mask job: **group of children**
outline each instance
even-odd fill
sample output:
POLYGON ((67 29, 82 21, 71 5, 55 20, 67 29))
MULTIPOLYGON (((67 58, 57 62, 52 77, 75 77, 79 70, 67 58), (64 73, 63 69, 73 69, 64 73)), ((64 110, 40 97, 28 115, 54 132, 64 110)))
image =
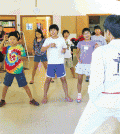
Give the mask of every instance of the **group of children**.
MULTIPOLYGON (((47 98, 47 93, 49 88, 50 82, 54 82, 53 78, 57 77, 61 80, 64 92, 65 92, 65 100, 69 102, 73 102, 73 99, 69 97, 68 92, 68 88, 66 78, 65 63, 67 62, 68 66, 70 69, 74 79, 75 78, 75 71, 78 75, 78 85, 77 83, 78 92, 77 103, 81 102, 82 97, 81 94, 81 90, 83 78, 83 74, 87 75, 85 76, 90 76, 90 68, 92 53, 93 52, 95 48, 99 47, 101 45, 105 45, 106 43, 104 38, 100 33, 101 31, 99 26, 95 26, 95 31, 96 35, 92 37, 91 38, 91 33, 89 28, 85 28, 82 30, 83 38, 84 36, 84 41, 80 41, 77 45, 77 50, 76 55, 78 62, 76 66, 76 71, 74 70, 72 58, 72 53, 70 47, 74 44, 68 38, 69 34, 70 34, 68 30, 64 30, 62 33, 63 37, 58 37, 59 28, 56 24, 52 24, 51 26, 50 24, 49 30, 51 37, 45 39, 41 30, 37 29, 35 32, 35 37, 33 46, 34 64, 33 70, 32 73, 32 81, 31 79, 30 84, 34 84, 34 78, 38 64, 40 61, 42 62, 44 67, 47 72, 46 76, 47 76, 44 86, 44 96, 42 102, 43 104, 47 103, 48 99, 47 98), (78 53, 81 51, 81 54, 78 53)), ((10 33, 9 33, 8 37, 5 34, 4 39, 0 45, 0 48, 2 48, 4 54, 6 54, 5 63, 5 67, 7 72, 4 81, 4 85, 5 85, 3 89, 1 103, 0 101, 0 106, 6 105, 5 104, 5 97, 8 89, 11 85, 14 78, 15 76, 17 80, 19 87, 23 87, 26 91, 30 99, 30 104, 37 105, 38 107, 39 103, 35 101, 32 97, 29 87, 28 87, 24 73, 23 66, 23 60, 26 60, 26 55, 25 50, 20 44, 19 46, 20 39, 19 41, 20 37, 19 32, 12 32, 10 33), (4 42, 8 39, 9 37, 9 45, 5 47, 3 47, 4 42)))

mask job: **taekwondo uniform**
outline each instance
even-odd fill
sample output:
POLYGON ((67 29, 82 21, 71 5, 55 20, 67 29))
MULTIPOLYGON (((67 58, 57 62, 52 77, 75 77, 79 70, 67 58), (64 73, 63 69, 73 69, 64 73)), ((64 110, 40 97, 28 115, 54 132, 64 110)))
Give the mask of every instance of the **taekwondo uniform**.
POLYGON ((96 49, 92 54, 91 70, 90 79, 90 83, 88 87, 89 99, 89 100, 81 117, 75 130, 74 134, 91 134, 106 120, 111 116, 116 117, 120 123, 120 69, 119 65, 120 61, 120 39, 114 39, 107 45, 101 46, 96 49))

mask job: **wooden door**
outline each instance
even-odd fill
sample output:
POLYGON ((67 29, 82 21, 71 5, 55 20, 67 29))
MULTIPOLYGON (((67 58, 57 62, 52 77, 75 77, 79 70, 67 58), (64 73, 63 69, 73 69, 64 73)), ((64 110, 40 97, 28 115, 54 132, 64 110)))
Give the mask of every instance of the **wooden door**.
POLYGON ((89 20, 87 15, 85 16, 77 16, 77 39, 81 34, 82 36, 82 32, 83 28, 89 28, 89 20))
POLYGON ((24 33, 26 41, 26 45, 27 45, 28 52, 32 52, 33 47, 33 43, 35 36, 36 22, 36 17, 22 17, 22 30, 24 33), (33 29, 31 30, 27 30, 26 28, 26 24, 27 24, 30 23, 33 25, 33 29))

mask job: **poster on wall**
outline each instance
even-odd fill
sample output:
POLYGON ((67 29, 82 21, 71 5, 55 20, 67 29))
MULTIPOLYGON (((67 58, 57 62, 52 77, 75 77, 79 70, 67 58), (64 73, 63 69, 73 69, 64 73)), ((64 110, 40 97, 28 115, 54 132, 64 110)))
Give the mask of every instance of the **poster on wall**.
POLYGON ((26 26, 26 30, 33 30, 33 24, 31 23, 27 23, 26 26))

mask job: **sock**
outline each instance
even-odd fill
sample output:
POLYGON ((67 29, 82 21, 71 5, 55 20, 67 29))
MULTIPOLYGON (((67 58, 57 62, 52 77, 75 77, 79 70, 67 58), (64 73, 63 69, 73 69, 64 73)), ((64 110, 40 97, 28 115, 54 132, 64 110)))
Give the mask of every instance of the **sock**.
POLYGON ((81 99, 82 96, 81 93, 78 93, 78 98, 76 99, 81 99))

